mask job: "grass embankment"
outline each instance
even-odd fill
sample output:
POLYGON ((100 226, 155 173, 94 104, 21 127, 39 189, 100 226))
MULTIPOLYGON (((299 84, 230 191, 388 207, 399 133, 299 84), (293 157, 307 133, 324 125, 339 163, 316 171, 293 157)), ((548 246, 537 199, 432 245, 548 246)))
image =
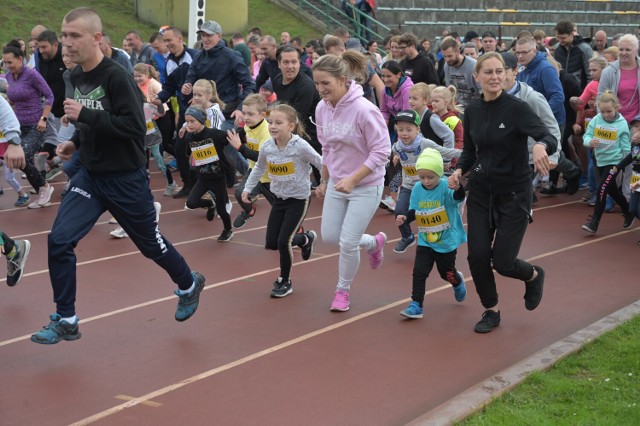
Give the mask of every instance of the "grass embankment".
POLYGON ((482 411, 459 424, 465 426, 490 425, 640 425, 640 316, 637 316, 616 329, 607 333, 584 347, 581 351, 559 362, 547 372, 531 374, 517 389, 503 395, 482 411))
MULTIPOLYGON (((135 19, 134 0, 102 0, 98 2, 92 2, 80 3, 76 0, 59 0, 55 2, 40 0, 2 0, 3 20, 0 30, 0 45, 4 45, 10 39, 18 37, 28 40, 32 28, 38 23, 59 33, 63 16, 71 9, 81 6, 91 6, 100 14, 103 23, 104 31, 111 35, 113 45, 119 47, 127 31, 131 29, 138 29, 145 39, 159 28, 158 26, 141 22, 135 19)), ((281 9, 265 0, 249 0, 249 20, 244 32, 253 27, 261 27, 263 34, 273 34, 278 41, 280 33, 286 30, 293 36, 300 36, 305 44, 311 38, 321 38, 323 34, 288 12, 281 9)))

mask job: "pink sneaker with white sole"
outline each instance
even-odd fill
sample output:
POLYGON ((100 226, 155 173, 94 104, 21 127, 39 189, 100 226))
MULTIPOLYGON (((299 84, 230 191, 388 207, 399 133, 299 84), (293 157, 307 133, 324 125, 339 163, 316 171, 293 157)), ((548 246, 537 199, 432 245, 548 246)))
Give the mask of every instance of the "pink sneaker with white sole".
POLYGON ((348 311, 350 306, 349 301, 349 292, 342 290, 337 290, 333 299, 330 310, 333 311, 337 311, 341 312, 348 311))
POLYGON ((380 232, 373 237, 376 241, 376 247, 368 252, 369 256, 369 260, 370 266, 374 270, 379 268, 383 262, 384 256, 384 247, 387 241, 387 237, 384 232, 380 232))

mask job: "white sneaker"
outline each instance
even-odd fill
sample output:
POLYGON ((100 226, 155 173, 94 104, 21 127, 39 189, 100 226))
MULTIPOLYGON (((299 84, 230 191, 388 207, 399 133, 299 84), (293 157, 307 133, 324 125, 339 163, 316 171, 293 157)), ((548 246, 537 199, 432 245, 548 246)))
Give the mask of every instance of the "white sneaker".
POLYGON ((39 189, 37 199, 28 206, 29 209, 35 209, 43 207, 51 206, 51 197, 54 191, 53 185, 48 185, 48 189, 45 185, 39 189))
POLYGON ((234 205, 230 202, 232 201, 227 201, 226 205, 225 207, 228 214, 230 214, 232 210, 233 206, 234 205))
POLYGON ((163 191, 163 196, 171 196, 177 192, 178 188, 178 186, 176 182, 171 183, 173 184, 168 184, 164 192, 163 191))
POLYGON ((159 219, 162 206, 161 205, 159 202, 153 202, 156 213, 156 225, 159 221, 159 219))
POLYGON ((109 233, 114 238, 120 239, 127 238, 129 237, 122 227, 118 227, 109 233))
POLYGON ((392 213, 394 212, 396 205, 396 201, 389 195, 388 195, 380 201, 380 203, 379 207, 388 211, 392 213))

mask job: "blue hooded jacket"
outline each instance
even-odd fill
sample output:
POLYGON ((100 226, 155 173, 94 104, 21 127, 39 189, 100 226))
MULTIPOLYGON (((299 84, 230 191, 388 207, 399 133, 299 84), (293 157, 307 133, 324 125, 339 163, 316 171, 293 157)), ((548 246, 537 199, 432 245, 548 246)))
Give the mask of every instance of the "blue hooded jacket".
POLYGON ((538 92, 539 92, 546 98, 557 121, 559 126, 565 125, 566 119, 566 112, 564 106, 565 97, 558 73, 554 66, 546 60, 546 53, 538 52, 535 58, 520 71, 517 76, 517 80, 525 83, 538 92))

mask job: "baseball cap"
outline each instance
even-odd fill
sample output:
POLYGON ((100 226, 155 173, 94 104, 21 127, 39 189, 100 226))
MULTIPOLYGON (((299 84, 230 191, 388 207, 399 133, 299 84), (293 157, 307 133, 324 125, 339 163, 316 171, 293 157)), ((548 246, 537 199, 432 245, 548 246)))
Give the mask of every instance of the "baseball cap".
POLYGON ((421 120, 420 117, 415 111, 411 110, 403 110, 405 111, 400 111, 396 116, 396 122, 406 122, 411 123, 417 126, 421 126, 420 125, 421 120))
POLYGON ((206 21, 198 30, 197 32, 204 32, 211 35, 212 34, 222 34, 222 29, 220 25, 220 24, 215 21, 206 21))
POLYGON ((469 42, 473 40, 474 39, 479 38, 479 36, 477 32, 473 31, 468 31, 465 36, 463 42, 469 42))
POLYGON ((518 65, 516 56, 512 53, 507 51, 501 53, 503 59, 505 63, 506 68, 511 69, 516 69, 518 65))
POLYGON ((489 37, 493 38, 497 40, 496 34, 494 32, 490 31, 487 31, 483 33, 482 39, 489 37))

